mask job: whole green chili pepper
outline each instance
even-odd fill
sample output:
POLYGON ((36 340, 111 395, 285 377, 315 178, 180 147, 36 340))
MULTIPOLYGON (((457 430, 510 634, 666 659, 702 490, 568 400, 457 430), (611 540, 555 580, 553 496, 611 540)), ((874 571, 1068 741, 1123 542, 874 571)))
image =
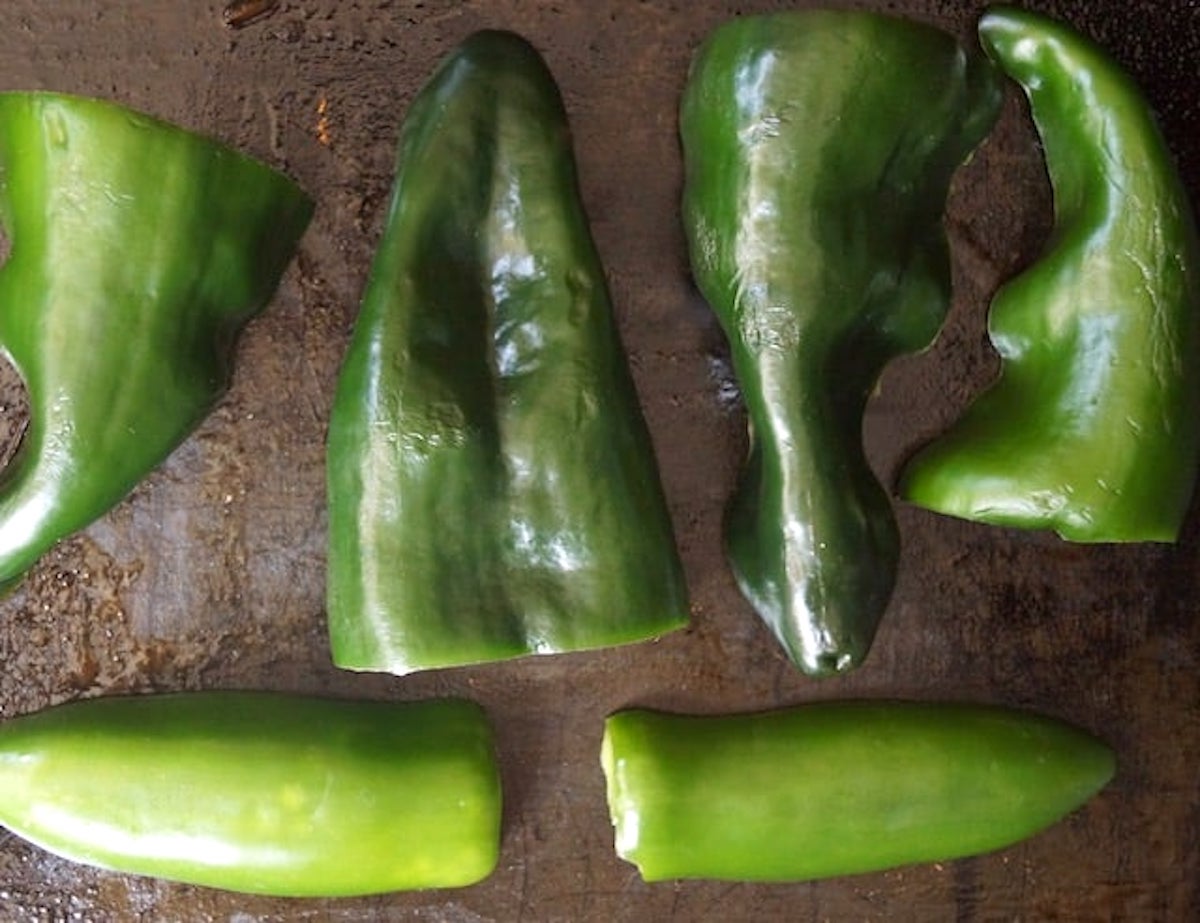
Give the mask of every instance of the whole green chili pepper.
POLYGON ((408 889, 470 885, 490 874, 498 857, 500 824, 500 789, 489 724, 481 708, 462 699, 399 703, 322 699, 271 693, 213 692, 89 699, 0 723, 0 824, 53 853, 94 866, 236 891, 286 896, 344 896, 408 889))
POLYGON ((1050 529, 1072 542, 1174 541, 1193 494, 1200 437, 1200 245, 1188 198, 1150 108, 1129 76, 1101 49, 1065 25, 1028 11, 998 7, 983 16, 978 27, 985 50, 1025 91, 1041 138, 1054 195, 1055 225, 1044 255, 996 294, 989 316, 989 334, 1002 360, 1000 376, 953 427, 909 461, 901 482, 900 493, 911 502, 943 513, 998 525, 1050 529))
POLYGON ((907 864, 957 858, 998 849, 1036 833, 1084 803, 1107 783, 1114 771, 1113 752, 1089 735, 1051 719, 992 707, 943 704, 848 702, 799 706, 761 714, 712 717, 669 715, 633 709, 608 718, 601 752, 618 854, 636 865, 647 882, 673 878, 794 881, 874 871, 907 864))
POLYGON ((0 221, 11 242, 11 254, 0 270, 0 345, 27 385, 31 417, 17 453, 0 480, 0 583, 16 581, 54 542, 92 522, 118 502, 189 434, 228 386, 234 335, 269 300, 311 214, 312 203, 290 180, 270 168, 194 134, 107 102, 45 93, 0 93, 0 221))
POLYGON ((927 347, 948 309, 950 274, 941 218, 951 176, 993 124, 1000 101, 999 79, 991 67, 936 28, 875 14, 846 11, 805 11, 737 19, 719 28, 697 52, 683 99, 680 124, 687 172, 683 208, 695 278, 730 339, 734 366, 750 419, 750 452, 726 521, 726 547, 742 590, 802 671, 818 675, 852 668, 865 657, 894 586, 899 537, 888 499, 864 457, 861 428, 865 402, 884 364, 899 353, 927 347))
POLYGON ((579 201, 566 117, 553 79, 535 50, 512 34, 483 31, 455 49, 413 102, 402 129, 391 208, 337 388, 328 440, 330 534, 328 614, 334 660, 340 667, 400 672, 522 655, 584 649, 655 637, 686 622, 686 591, 651 446, 615 326, 602 270, 579 201))

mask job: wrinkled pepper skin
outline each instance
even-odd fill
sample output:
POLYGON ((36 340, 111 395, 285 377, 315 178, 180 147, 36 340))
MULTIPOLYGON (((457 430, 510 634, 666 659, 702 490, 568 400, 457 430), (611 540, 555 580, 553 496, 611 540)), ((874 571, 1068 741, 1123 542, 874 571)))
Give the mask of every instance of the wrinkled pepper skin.
POLYGON ((261 310, 271 296, 311 215, 312 203, 290 180, 268 167, 194 134, 108 102, 46 93, 0 93, 0 221, 12 247, 0 273, 0 346, 26 383, 31 416, 17 452, 0 480, 0 584, 12 584, 57 541, 89 524, 119 502, 190 433, 228 386, 235 335, 246 320, 261 310))
POLYGON ((907 465, 899 493, 912 503, 949 515, 997 525, 1050 530, 1073 542, 1174 541, 1194 491, 1200 428, 1200 246, 1188 198, 1150 108, 1129 76, 1101 49, 1065 25, 1027 11, 999 7, 983 15, 978 27, 984 49, 1025 91, 1041 139, 1054 196, 1055 227, 1043 255, 996 294, 989 315, 989 336, 1001 358, 1000 377, 947 432, 917 454, 907 465))
POLYGON ((405 703, 334 700, 274 693, 208 692, 89 699, 0 723, 0 824, 56 855, 93 866, 240 892, 285 896, 351 896, 408 889, 465 886, 489 875, 500 850, 501 795, 490 726, 484 712, 472 702, 450 699, 405 703))
POLYGON ((865 460, 861 432, 864 407, 883 367, 892 357, 928 346, 949 308, 950 273, 941 218, 951 176, 984 136, 997 115, 1001 95, 998 77, 982 57, 967 53, 952 37, 931 27, 875 14, 846 11, 805 11, 736 19, 717 29, 697 52, 682 101, 681 130, 686 171, 683 211, 694 276, 729 338, 734 368, 750 420, 750 450, 725 523, 726 548, 741 589, 801 670, 814 676, 847 670, 863 661, 894 586, 899 541, 890 501, 865 460))
POLYGON ((601 752, 618 854, 636 865, 646 881, 687 878, 785 882, 825 878, 969 856, 1006 847, 1043 829, 1086 802, 1108 782, 1115 769, 1112 750, 1086 733, 1049 718, 987 706, 893 702, 835 702, 800 706, 752 715, 682 716, 632 709, 608 718, 601 752))
POLYGON ((580 202, 565 113, 555 83, 539 55, 523 40, 509 33, 482 31, 453 51, 412 104, 401 133, 392 203, 337 389, 328 439, 330 533, 328 615, 334 661, 344 668, 398 673, 540 653, 587 649, 656 637, 687 622, 686 591, 653 453, 613 318, 606 284, 580 202))

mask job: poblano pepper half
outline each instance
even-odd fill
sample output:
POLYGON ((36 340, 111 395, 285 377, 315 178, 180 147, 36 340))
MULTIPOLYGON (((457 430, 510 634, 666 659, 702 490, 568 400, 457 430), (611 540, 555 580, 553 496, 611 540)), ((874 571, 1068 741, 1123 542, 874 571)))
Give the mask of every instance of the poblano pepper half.
POLYGON ((553 79, 536 50, 512 33, 484 32, 472 36, 449 56, 412 104, 402 130, 391 207, 337 389, 328 438, 329 554, 328 615, 334 661, 344 668, 400 672, 539 653, 579 650, 651 638, 683 625, 687 616, 685 587, 651 446, 613 318, 606 283, 580 202, 565 113, 553 79))
POLYGON ((60 539, 85 526, 114 506, 188 435, 228 386, 234 338, 243 324, 269 301, 310 217, 313 203, 288 179, 272 169, 205 138, 108 102, 46 93, 0 93, 0 219, 12 249, 0 272, 0 346, 27 385, 31 416, 17 452, 0 480, 0 584, 13 582, 60 539))
POLYGON ((861 428, 865 403, 885 363, 898 354, 928 346, 949 307, 950 273, 941 219, 951 175, 985 135, 999 111, 1000 82, 992 67, 936 28, 880 15, 847 11, 805 11, 737 19, 719 28, 697 52, 684 96, 680 121, 686 168, 684 216, 696 281, 730 338, 734 366, 750 419, 750 452, 726 521, 726 547, 742 590, 801 669, 816 675, 849 669, 864 659, 894 586, 899 540, 889 501, 864 457, 861 428))
POLYGON ((978 27, 985 50, 1025 91, 1041 139, 1054 196, 1055 225, 1043 255, 996 294, 989 315, 989 335, 1001 357, 1001 375, 952 428, 916 455, 906 467, 899 490, 907 500, 936 511, 992 524, 1052 530, 1072 542, 1174 541, 1193 493, 1200 444, 1200 244, 1190 204, 1152 111, 1134 82, 1107 53, 1064 24, 1028 11, 998 7, 984 15, 978 27))

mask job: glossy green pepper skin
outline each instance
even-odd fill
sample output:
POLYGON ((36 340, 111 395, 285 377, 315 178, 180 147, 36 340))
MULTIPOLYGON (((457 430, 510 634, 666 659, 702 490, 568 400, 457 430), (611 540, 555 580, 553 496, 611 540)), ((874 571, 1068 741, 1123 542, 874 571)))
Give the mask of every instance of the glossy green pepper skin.
POLYGON ((894 585, 899 542, 890 502, 864 457, 861 428, 865 402, 887 360, 928 346, 949 307, 950 272, 941 218, 951 176, 993 125, 1001 97, 998 77, 982 57, 967 53, 952 37, 932 27, 880 15, 847 11, 804 11, 735 19, 714 32, 696 54, 682 103, 681 128, 686 170, 683 210, 695 279, 725 329, 750 421, 750 451, 726 520, 726 546, 740 587, 801 670, 818 676, 855 667, 865 657, 894 585))
POLYGON ((1065 25, 1027 11, 999 7, 983 15, 978 28, 986 52, 1025 90, 1042 143, 1054 195, 1055 227, 1043 256, 996 294, 989 315, 989 334, 1002 360, 1000 376, 953 427, 911 459, 899 485, 903 498, 934 511, 997 525, 1054 530, 1065 539, 1081 542, 1174 541, 1193 493, 1200 433, 1200 248, 1188 198, 1150 108, 1129 76, 1101 49, 1065 25))
POLYGON ((310 217, 313 204, 290 180, 264 165, 179 128, 106 102, 46 93, 0 93, 0 219, 12 250, 0 273, 0 346, 27 384, 31 418, 17 453, 0 480, 0 584, 15 582, 52 544, 92 522, 117 503, 188 435, 226 389, 230 378, 233 341, 240 327, 269 301, 310 217))
POLYGON ((273 693, 213 692, 89 699, 0 723, 0 824, 57 855, 99 867, 242 892, 286 896, 350 896, 398 890, 469 885, 487 876, 495 865, 499 849, 501 797, 490 726, 481 708, 463 699, 403 703, 333 700, 273 693))
POLYGON ((606 283, 580 204, 565 112, 553 79, 537 52, 514 34, 482 31, 453 51, 412 104, 401 133, 392 204, 338 384, 328 439, 328 489, 330 520, 328 615, 334 661, 344 668, 398 673, 539 653, 577 650, 653 638, 686 623, 686 590, 652 450, 613 318, 606 283))
POLYGON ((703 878, 752 881, 797 881, 881 870, 902 865, 952 859, 999 849, 1042 830, 1088 800, 1108 782, 1114 771, 1113 752, 1086 733, 1044 717, 986 706, 884 702, 846 702, 805 705, 760 714, 710 717, 672 715, 639 710, 621 711, 607 720, 602 755, 618 854, 638 867, 644 879, 703 878))

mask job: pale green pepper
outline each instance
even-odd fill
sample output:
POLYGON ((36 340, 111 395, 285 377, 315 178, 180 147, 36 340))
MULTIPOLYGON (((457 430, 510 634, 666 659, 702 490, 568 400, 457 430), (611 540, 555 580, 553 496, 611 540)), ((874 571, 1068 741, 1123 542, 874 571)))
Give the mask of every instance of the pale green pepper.
POLYGON ((956 858, 998 849, 1038 832, 1084 803, 1107 783, 1115 769, 1111 750, 1084 732, 1048 718, 987 706, 907 703, 842 702, 800 706, 761 714, 708 717, 672 715, 638 710, 623 711, 607 719, 602 754, 618 854, 635 864, 648 882, 682 877, 759 881, 795 881, 886 869, 900 865, 956 858))
POLYGON ((268 693, 213 692, 89 699, 0 723, 0 824, 37 845, 72 860, 106 868, 242 892, 287 896, 350 896, 406 889, 464 886, 488 876, 498 859, 502 799, 490 727, 483 710, 468 701, 444 700, 403 703, 334 700, 268 693))

